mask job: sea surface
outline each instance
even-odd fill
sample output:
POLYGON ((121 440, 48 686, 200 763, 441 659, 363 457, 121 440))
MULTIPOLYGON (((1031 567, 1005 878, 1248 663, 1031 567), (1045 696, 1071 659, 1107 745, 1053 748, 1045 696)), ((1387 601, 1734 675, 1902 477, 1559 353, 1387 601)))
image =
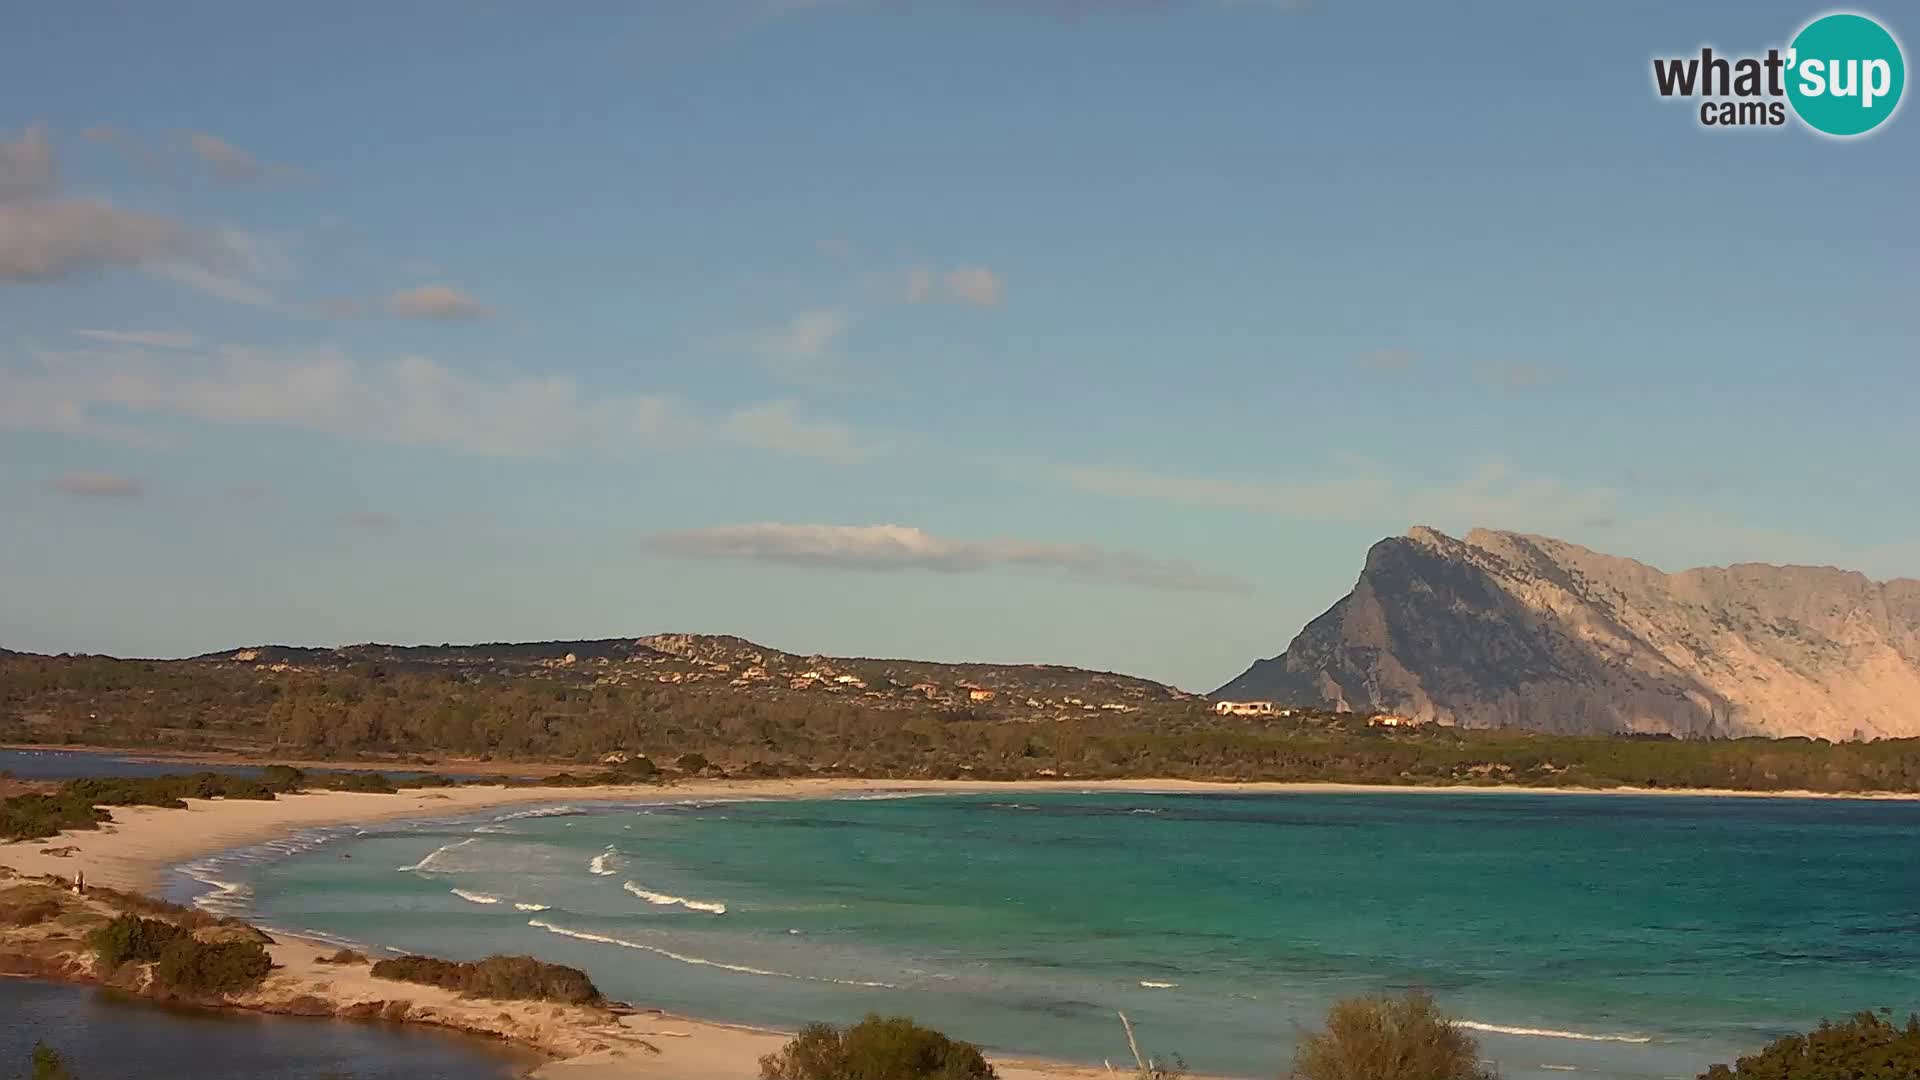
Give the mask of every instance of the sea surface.
POLYGON ((1509 1079, 1690 1077, 1782 1033, 1865 1008, 1920 1009, 1920 803, 1491 793, 1077 794, 1067 792, 543 808, 459 820, 323 830, 202 861, 183 871, 180 892, 278 928, 315 930, 353 944, 467 957, 522 951, 586 968, 611 995, 694 1015, 784 1027, 902 1012, 995 1050, 1094 1062, 1127 1054, 1115 1011, 1125 1010, 1154 1055, 1180 1054, 1195 1071, 1252 1077, 1283 1074, 1298 1036, 1339 996, 1423 986, 1472 1027, 1509 1079))
POLYGON ((0 978, 0 1077, 27 1076, 32 1047, 42 1040, 62 1054, 72 1074, 82 1080, 263 1080, 507 1080, 520 1074, 526 1063, 473 1039, 415 1027, 231 1014, 162 1007, 113 995, 93 988, 0 978))

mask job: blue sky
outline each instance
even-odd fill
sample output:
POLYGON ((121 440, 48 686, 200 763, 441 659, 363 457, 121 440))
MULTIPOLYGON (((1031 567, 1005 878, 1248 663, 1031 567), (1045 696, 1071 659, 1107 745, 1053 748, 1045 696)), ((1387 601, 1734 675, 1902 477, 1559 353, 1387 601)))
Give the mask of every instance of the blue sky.
POLYGON ((1650 57, 1782 45, 1817 9, 1783 4, 994 3, 661 3, 576 6, 564 19, 512 4, 341 5, 311 14, 239 3, 50 5, 12 15, 0 101, 0 645, 174 656, 251 642, 466 641, 711 630, 804 652, 1064 662, 1127 671, 1206 690, 1269 654, 1350 586, 1369 543, 1417 524, 1540 531, 1670 568, 1735 561, 1832 563, 1883 577, 1920 575, 1917 124, 1909 107, 1867 139, 1831 141, 1798 127, 1715 133, 1651 91, 1650 57))

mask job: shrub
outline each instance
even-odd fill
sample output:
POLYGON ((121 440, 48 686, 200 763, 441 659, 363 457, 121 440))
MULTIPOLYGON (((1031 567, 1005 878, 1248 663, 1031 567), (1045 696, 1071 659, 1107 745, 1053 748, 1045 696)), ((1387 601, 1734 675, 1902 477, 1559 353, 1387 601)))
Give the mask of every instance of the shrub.
POLYGON ((710 766, 709 760, 702 754, 695 752, 689 752, 679 756, 676 762, 676 766, 680 771, 691 774, 702 772, 710 766))
POLYGON ((279 791, 295 791, 304 783, 306 778, 303 771, 295 767, 283 765, 269 765, 263 769, 260 779, 262 783, 279 791))
POLYGON ((325 783, 328 788, 336 791, 391 794, 398 791, 381 772, 351 772, 335 774, 326 778, 325 783))
POLYGON ((1717 1063, 1700 1076, 1700 1080, 1907 1080, 1920 1075, 1920 1015, 1910 1015, 1907 1024, 1901 1028, 1864 1010, 1840 1025, 1824 1022, 1810 1034, 1784 1036, 1754 1055, 1739 1058, 1733 1067, 1717 1063))
POLYGON ((72 1075, 67 1068, 61 1055, 43 1042, 36 1042, 31 1055, 31 1080, 73 1080, 72 1075))
POLYGON ((342 948, 330 955, 319 957, 318 962, 337 965, 356 965, 368 963, 368 957, 361 953, 350 948, 342 948))
POLYGON ((256 942, 227 941, 214 943, 203 943, 188 936, 171 942, 162 950, 155 968, 155 979, 169 989, 192 994, 231 994, 251 990, 271 971, 271 959, 263 946, 256 942))
POLYGON ((536 1000, 589 1006, 603 1001, 603 996, 587 974, 575 968, 543 962, 529 956, 491 956, 477 963, 456 962, 427 956, 411 955, 379 960, 371 967, 371 974, 378 978, 436 986, 466 995, 502 1000, 536 1000))
POLYGON ((43 899, 18 905, 0 908, 0 924, 16 927, 27 927, 36 925, 59 916, 65 909, 57 900, 43 899))
POLYGON ((1308 1037, 1297 1049, 1293 1066, 1294 1080, 1493 1080, 1494 1072, 1479 1061, 1477 1041, 1441 1015, 1430 995, 1414 990, 1399 998, 1371 996, 1337 1002, 1329 1011, 1325 1030, 1308 1037))
POLYGON ((824 1024, 809 1025, 777 1053, 761 1058, 761 1080, 995 1080, 996 1073, 973 1044, 956 1041, 939 1032, 919 1026, 907 1017, 884 1018, 872 1013, 862 1021, 843 1030, 824 1024))
POLYGON ((190 940, 189 932, 171 923, 130 914, 123 914, 91 933, 89 943, 95 951, 100 969, 104 972, 111 971, 128 962, 148 963, 158 961, 166 947, 181 939, 190 940))

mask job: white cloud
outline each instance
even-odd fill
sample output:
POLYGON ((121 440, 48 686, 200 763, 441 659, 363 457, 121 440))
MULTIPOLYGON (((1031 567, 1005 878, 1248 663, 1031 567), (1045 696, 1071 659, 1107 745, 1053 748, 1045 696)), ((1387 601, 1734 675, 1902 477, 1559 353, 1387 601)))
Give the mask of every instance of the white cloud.
POLYGON ((398 292, 389 298, 388 305, 393 314, 406 318, 452 321, 481 319, 492 315, 491 309, 455 288, 442 284, 433 284, 398 292))
POLYGON ((151 330, 121 330, 83 329, 74 331, 75 335, 106 343, 151 348, 180 349, 193 348, 199 341, 191 333, 151 330))
POLYGON ((745 447, 836 461, 856 461, 871 452, 850 428, 835 422, 808 418, 791 402, 764 403, 714 414, 697 413, 672 396, 587 391, 567 376, 471 376, 424 357, 408 356, 384 363, 361 363, 338 348, 268 349, 230 346, 156 355, 137 347, 34 352, 32 364, 0 366, 0 428, 49 431, 151 446, 166 440, 142 422, 169 417, 213 424, 315 432, 348 439, 437 448, 478 455, 541 457, 585 453, 623 455, 659 449, 745 447))
POLYGON ((942 272, 921 265, 908 271, 905 278, 904 297, 909 304, 949 302, 983 306, 996 306, 1003 301, 1005 289, 1003 279, 989 268, 978 266, 961 266, 942 272))
POLYGON ((99 472, 69 472, 60 476, 54 483, 54 489, 64 494, 86 497, 103 497, 126 498, 137 497, 142 494, 142 486, 138 481, 114 474, 99 472))
POLYGON ((973 540, 944 538, 907 526, 758 523, 670 532, 652 538, 651 547, 663 553, 684 557, 757 561, 796 566, 858 571, 927 571, 945 573, 972 573, 999 566, 1022 566, 1051 570, 1080 581, 1182 590, 1244 591, 1246 584, 1229 577, 1201 572, 1183 563, 1090 544, 1055 544, 1009 539, 973 540))

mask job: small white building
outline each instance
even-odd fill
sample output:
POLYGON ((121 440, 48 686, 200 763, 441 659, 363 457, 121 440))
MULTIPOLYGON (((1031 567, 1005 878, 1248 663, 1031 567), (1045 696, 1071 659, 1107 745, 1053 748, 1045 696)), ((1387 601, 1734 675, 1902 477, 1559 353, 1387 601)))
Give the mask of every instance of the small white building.
POLYGON ((1268 700, 1262 701, 1220 701, 1215 703, 1214 710, 1219 715, 1254 716, 1274 716, 1279 714, 1274 701, 1268 700))

